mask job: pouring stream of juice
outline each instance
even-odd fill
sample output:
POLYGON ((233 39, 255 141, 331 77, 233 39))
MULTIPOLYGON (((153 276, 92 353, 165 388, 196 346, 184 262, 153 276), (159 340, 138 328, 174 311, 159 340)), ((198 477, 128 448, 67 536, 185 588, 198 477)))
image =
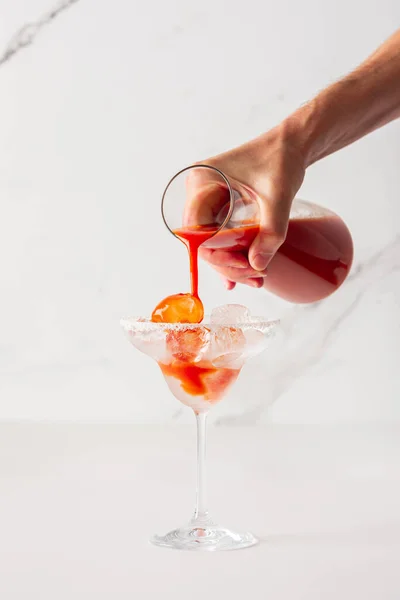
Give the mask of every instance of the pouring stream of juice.
MULTIPOLYGON (((321 300, 334 292, 344 281, 351 267, 353 256, 353 245, 350 233, 344 222, 335 213, 328 213, 323 216, 309 217, 298 217, 290 219, 285 240, 269 264, 264 286, 268 290, 286 300, 295 303, 309 303, 321 300)), ((211 225, 178 229, 173 232, 188 248, 191 278, 191 294, 179 294, 165 299, 171 308, 178 308, 178 303, 182 304, 182 319, 187 318, 187 322, 200 322, 203 316, 202 305, 198 295, 198 250, 201 245, 217 250, 221 249, 233 252, 242 252, 247 256, 248 249, 259 232, 259 226, 253 224, 230 228, 226 228, 215 234, 217 226, 211 225)), ((155 312, 160 313, 160 303, 155 312)))
POLYGON ((184 322, 199 323, 203 320, 204 314, 204 308, 198 294, 198 255, 199 247, 217 233, 218 227, 216 225, 195 227, 174 231, 175 235, 184 243, 188 250, 190 267, 191 290, 191 294, 176 294, 167 297, 157 305, 152 314, 152 320, 155 322, 184 322))

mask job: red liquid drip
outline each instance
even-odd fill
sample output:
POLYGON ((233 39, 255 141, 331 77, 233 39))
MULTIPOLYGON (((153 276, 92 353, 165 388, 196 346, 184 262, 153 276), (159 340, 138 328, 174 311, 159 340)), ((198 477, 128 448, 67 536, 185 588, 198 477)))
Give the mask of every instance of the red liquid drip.
POLYGON ((212 237, 219 228, 216 226, 199 226, 199 227, 174 231, 177 236, 186 246, 188 250, 190 263, 191 289, 191 294, 176 294, 168 297, 163 300, 157 305, 152 314, 152 322, 185 323, 200 323, 204 316, 204 309, 198 294, 198 250, 201 245, 212 237))
POLYGON ((191 291, 192 295, 198 298, 198 250, 200 246, 212 237, 213 237, 218 229, 218 226, 211 225, 209 226, 200 226, 183 229, 174 230, 174 234, 184 243, 188 250, 190 263, 191 291))

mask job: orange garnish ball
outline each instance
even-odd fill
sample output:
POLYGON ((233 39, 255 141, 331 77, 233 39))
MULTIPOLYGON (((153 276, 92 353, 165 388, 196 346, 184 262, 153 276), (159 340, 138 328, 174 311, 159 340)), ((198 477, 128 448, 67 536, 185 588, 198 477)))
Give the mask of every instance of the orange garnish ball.
POLYGON ((176 294, 167 297, 157 305, 152 314, 152 322, 177 323, 200 323, 204 316, 204 308, 200 299, 188 293, 186 294, 176 294))

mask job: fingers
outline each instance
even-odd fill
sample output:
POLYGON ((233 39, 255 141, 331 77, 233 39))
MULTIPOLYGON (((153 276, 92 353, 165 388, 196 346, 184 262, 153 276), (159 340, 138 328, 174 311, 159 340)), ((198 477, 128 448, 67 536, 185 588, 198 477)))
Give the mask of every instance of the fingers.
POLYGON ((227 279, 223 276, 221 276, 223 282, 227 290, 229 291, 233 290, 236 286, 237 283, 241 283, 243 285, 247 285, 254 288, 261 288, 264 284, 264 278, 250 278, 242 280, 239 282, 232 281, 228 279, 227 279))
POLYGON ((221 278, 223 282, 224 285, 228 291, 233 290, 236 286, 236 282, 229 280, 222 276, 221 278))
POLYGON ((224 267, 213 265, 214 270, 219 273, 227 290, 233 290, 237 283, 243 284, 255 288, 261 288, 264 284, 264 280, 267 276, 266 272, 258 272, 251 269, 244 269, 222 266, 224 267))
POLYGON ((236 267, 219 266, 213 265, 214 269, 228 280, 236 282, 241 283, 250 279, 262 279, 267 276, 267 270, 261 271, 257 271, 249 267, 248 269, 234 268, 236 267))
POLYGON ((250 265, 246 256, 240 252, 232 252, 220 250, 215 250, 204 248, 200 248, 200 254, 201 258, 208 262, 221 276, 224 285, 228 291, 233 290, 238 282, 239 283, 255 288, 263 287, 264 279, 267 275, 267 270, 261 271, 254 270, 250 265))
POLYGON ((240 252, 229 251, 208 249, 206 248, 200 247, 199 252, 202 259, 208 262, 214 266, 223 266, 225 265, 230 267, 243 268, 250 267, 248 260, 246 256, 240 252))
POLYGON ((273 203, 266 198, 260 199, 260 228, 259 233, 253 242, 249 250, 249 262, 252 268, 257 271, 264 271, 275 254, 285 239, 290 211, 291 199, 282 196, 280 197, 275 197, 273 203))
POLYGON ((264 283, 264 279, 262 278, 250 278, 252 279, 248 279, 243 282, 244 284, 254 288, 260 289, 259 288, 263 287, 264 283))
POLYGON ((250 265, 247 258, 241 252, 232 252, 219 250, 201 249, 200 254, 202 258, 208 262, 220 273, 228 280, 236 282, 242 282, 245 280, 255 278, 261 278, 267 275, 267 270, 260 271, 254 270, 250 265))
POLYGON ((222 278, 235 283, 244 283, 248 285, 253 284, 256 279, 262 286, 267 275, 266 271, 259 272, 252 270, 247 271, 247 270, 238 269, 226 267, 221 267, 213 266, 214 270, 220 274, 222 278))

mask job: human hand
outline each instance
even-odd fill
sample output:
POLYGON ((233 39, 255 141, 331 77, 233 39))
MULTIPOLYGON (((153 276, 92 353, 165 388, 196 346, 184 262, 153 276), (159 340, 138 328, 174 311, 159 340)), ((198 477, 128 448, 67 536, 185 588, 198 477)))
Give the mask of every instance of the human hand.
MULTIPOLYGON (((229 179, 233 188, 238 184, 249 188, 255 192, 259 206, 260 222, 260 232, 248 248, 237 251, 200 247, 200 256, 210 264, 221 276, 228 290, 233 289, 238 282, 257 288, 262 287, 269 263, 278 249, 285 239, 292 202, 304 178, 304 162, 300 152, 292 145, 282 125, 258 138, 239 147, 200 163, 214 167, 223 172, 229 179)), ((207 175, 207 185, 194 179, 190 181, 188 188, 188 201, 186 209, 186 216, 196 208, 197 216, 203 215, 206 222, 212 220, 209 213, 226 201, 226 192, 221 191, 221 185, 207 175)))

